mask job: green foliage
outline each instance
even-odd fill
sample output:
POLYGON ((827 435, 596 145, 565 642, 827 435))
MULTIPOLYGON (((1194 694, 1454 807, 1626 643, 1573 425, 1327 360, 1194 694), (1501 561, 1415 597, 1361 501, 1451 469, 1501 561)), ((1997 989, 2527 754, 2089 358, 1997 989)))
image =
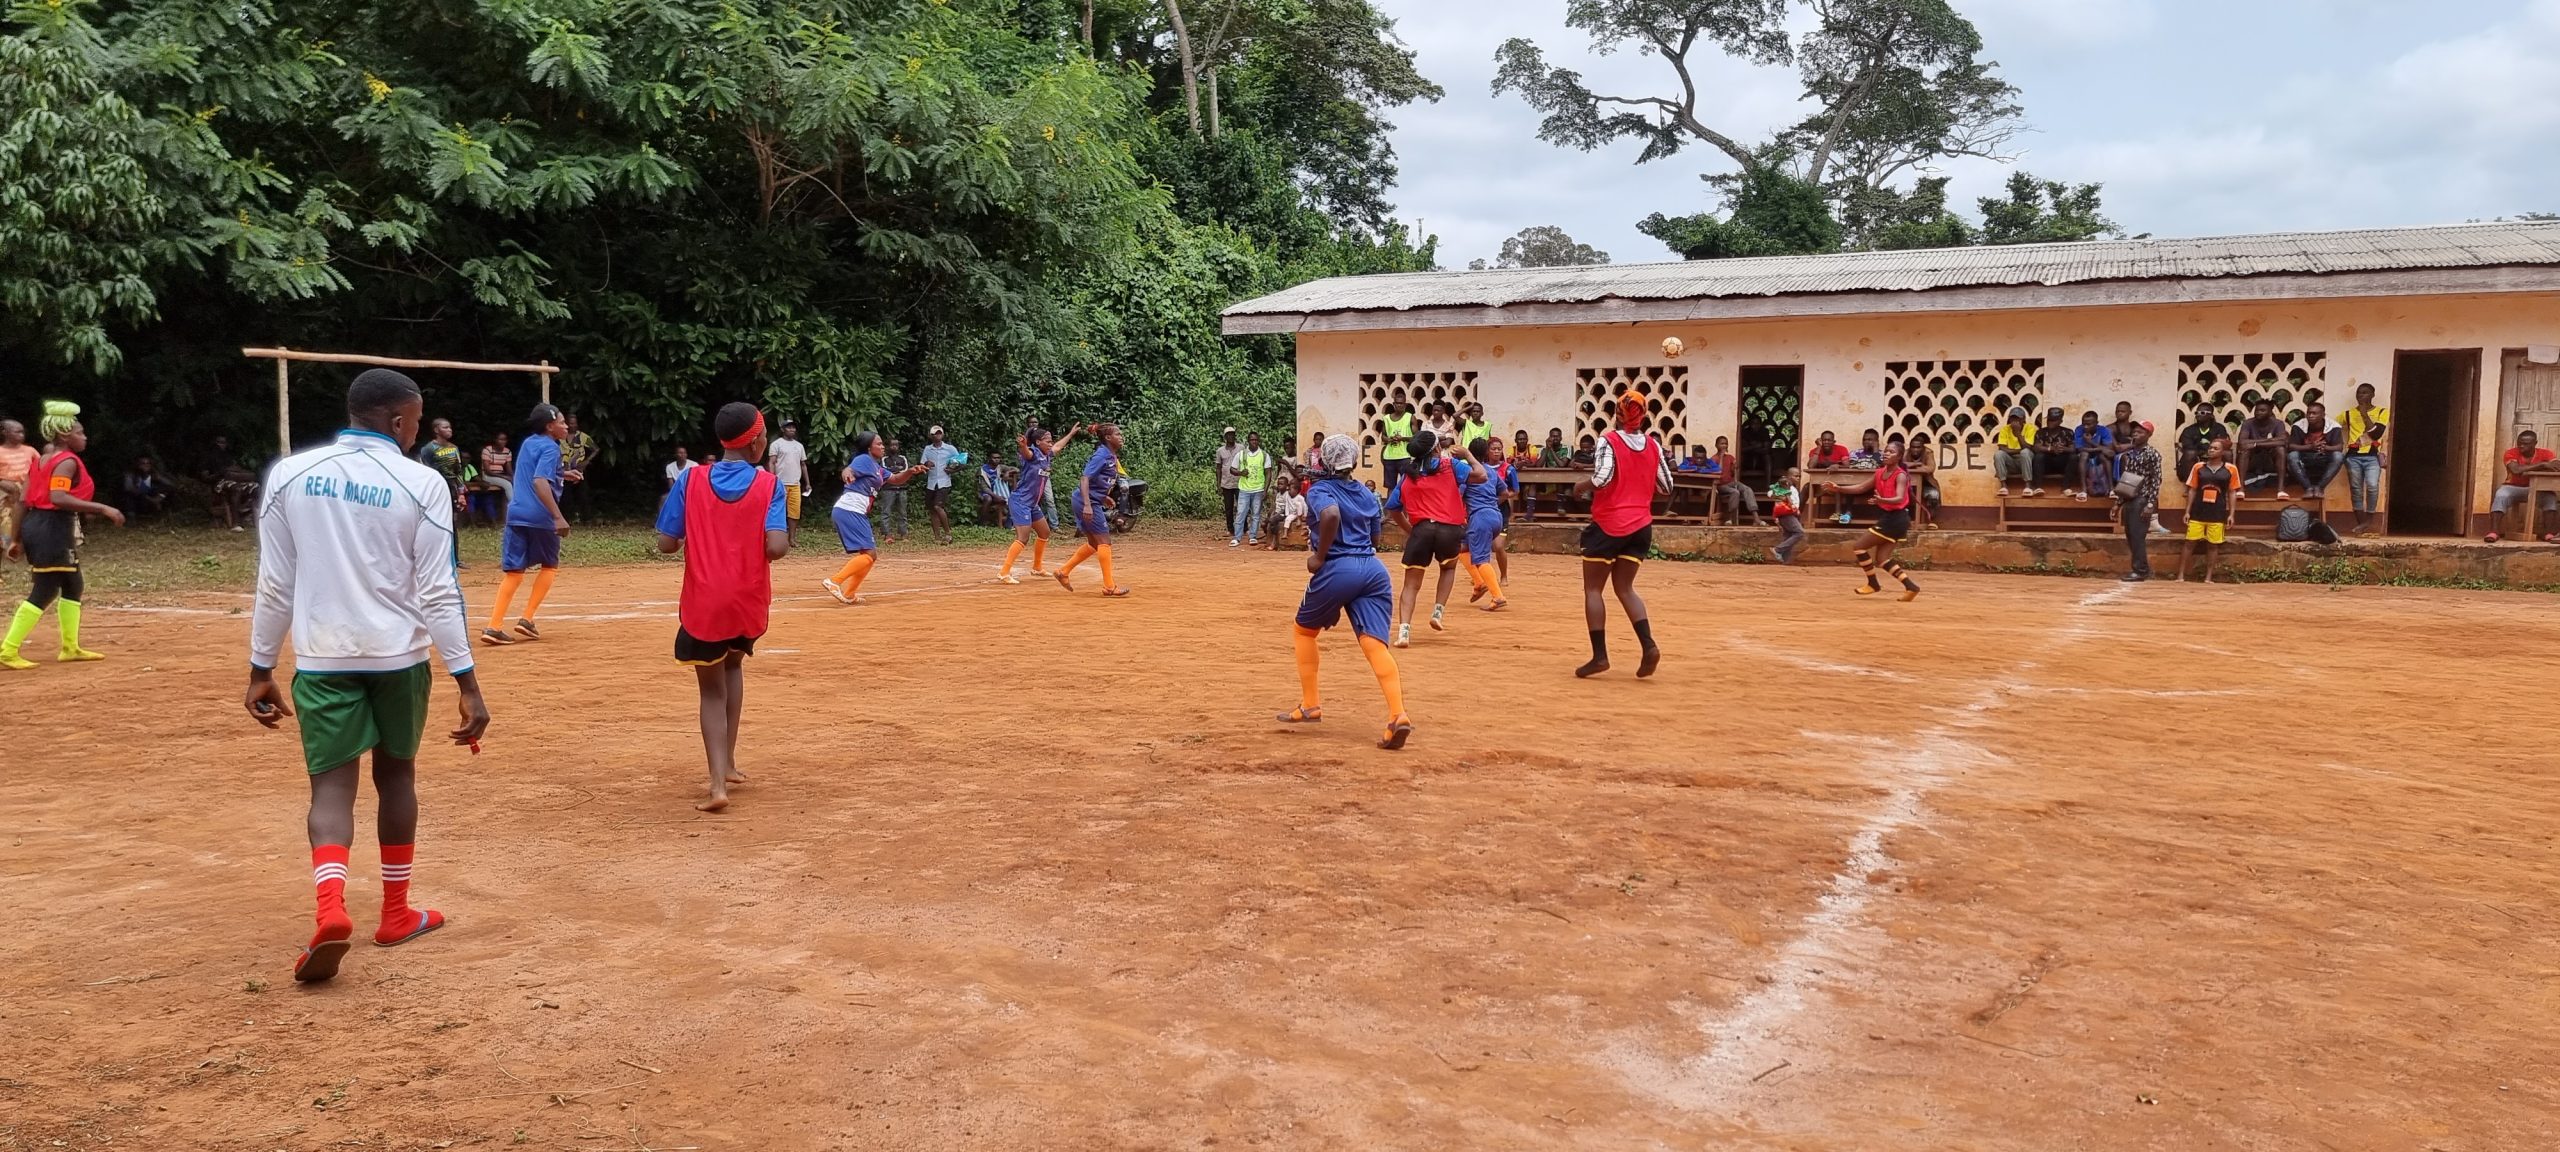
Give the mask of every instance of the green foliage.
POLYGON ((1980 242, 1987 244, 2012 244, 2085 241, 2104 236, 2123 236, 2122 229, 2102 214, 2100 200, 2101 186, 2094 183, 2072 186, 2059 182, 2038 180, 2031 174, 2020 170, 2009 177, 2006 199, 1986 197, 1978 201, 1984 218, 1980 242))
POLYGON ((1637 224, 1640 230, 1659 239, 1688 260, 1836 252, 1844 239, 1841 227, 1831 215, 1821 189, 1773 164, 1762 164, 1745 171, 1727 184, 1729 214, 1722 219, 1706 214, 1674 218, 1656 212, 1637 224))
MULTIPOLYGON (((1558 227, 1549 225, 1527 228, 1502 242, 1495 268, 1560 267, 1609 264, 1610 260, 1608 253, 1578 242, 1558 227)), ((1486 265, 1480 258, 1469 265, 1474 269, 1483 269, 1486 265)))
MULTIPOLYGON (((179 456, 210 433, 271 445, 270 370, 237 356, 243 343, 566 365, 556 393, 603 443, 604 475, 654 496, 654 460, 671 440, 704 447, 709 409, 742 396, 799 418, 822 463, 858 428, 942 425, 974 452, 1004 445, 1025 420, 1128 423, 1133 462, 1201 460, 1222 422, 1287 431, 1294 418, 1287 338, 1223 339, 1216 317, 1233 300, 1334 272, 1429 268, 1434 254, 1390 220, 1386 107, 1438 95, 1368 0, 1273 0, 1238 17, 1221 100, 1227 130, 1206 140, 1168 129, 1154 4, 1097 6, 1097 59, 1077 44, 1077 6, 961 0, 146 0, 102 8, 90 0, 22 0, 0 40, 0 410, 24 410, 40 392, 79 398, 110 453, 179 456)), ((420 372, 432 405, 471 442, 515 426, 533 397, 524 379, 420 372)), ((294 374, 297 437, 326 432, 346 370, 305 366, 294 374)))

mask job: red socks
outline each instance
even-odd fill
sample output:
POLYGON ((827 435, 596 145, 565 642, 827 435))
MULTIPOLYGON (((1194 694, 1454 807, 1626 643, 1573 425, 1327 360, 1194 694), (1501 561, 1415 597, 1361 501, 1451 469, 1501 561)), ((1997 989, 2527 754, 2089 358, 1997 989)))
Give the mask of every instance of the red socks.
POLYGON ((381 848, 381 875, 383 883, 381 918, 375 941, 379 945, 395 945, 441 925, 442 915, 431 910, 412 910, 407 903, 414 858, 414 844, 383 844, 381 848))
POLYGON ((316 845, 311 848, 316 896, 316 930, 313 944, 347 939, 352 933, 352 923, 345 906, 344 896, 349 848, 345 845, 316 845))

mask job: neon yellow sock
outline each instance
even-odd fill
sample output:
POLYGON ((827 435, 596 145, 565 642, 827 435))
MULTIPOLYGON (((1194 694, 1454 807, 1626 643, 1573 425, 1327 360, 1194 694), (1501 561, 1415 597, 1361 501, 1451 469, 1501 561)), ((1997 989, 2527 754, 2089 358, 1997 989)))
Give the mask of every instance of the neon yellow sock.
POLYGON ((31 603, 21 601, 11 621, 4 640, 0 640, 0 661, 19 661, 20 649, 41 618, 42 610, 31 603))
POLYGON ((93 660, 101 658, 99 654, 85 650, 80 644, 80 634, 83 611, 81 603, 63 597, 55 602, 60 635, 60 660, 93 660))

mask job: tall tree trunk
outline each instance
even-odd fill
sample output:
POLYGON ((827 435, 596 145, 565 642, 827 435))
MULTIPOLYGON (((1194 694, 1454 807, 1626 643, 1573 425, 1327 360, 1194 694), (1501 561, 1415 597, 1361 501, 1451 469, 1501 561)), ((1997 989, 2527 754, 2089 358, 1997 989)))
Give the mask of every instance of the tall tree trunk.
POLYGON ((1084 0, 1080 27, 1082 43, 1089 57, 1094 54, 1094 0, 1084 0))
POLYGON ((1190 130, 1195 137, 1201 134, 1201 116, 1196 61, 1178 0, 1164 0, 1170 22, 1176 37, 1190 130))
POLYGON ((1219 71, 1213 67, 1207 71, 1207 112, 1208 134, 1211 139, 1217 139, 1221 135, 1219 101, 1219 71))

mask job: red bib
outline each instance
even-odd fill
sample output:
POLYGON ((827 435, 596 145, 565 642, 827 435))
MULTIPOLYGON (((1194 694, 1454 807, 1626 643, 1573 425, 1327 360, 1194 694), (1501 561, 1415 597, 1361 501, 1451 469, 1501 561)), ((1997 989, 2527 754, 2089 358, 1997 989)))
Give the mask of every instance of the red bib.
POLYGON ((1662 447, 1650 434, 1644 436, 1641 448, 1631 448, 1623 436, 1614 431, 1609 434, 1614 469, 1609 484, 1594 491, 1591 512, 1592 520, 1607 535, 1623 537, 1649 526, 1662 462, 1662 447))
POLYGON ((684 546, 685 573, 679 604, 679 620, 685 632, 699 640, 714 641, 759 637, 767 630, 772 593, 770 563, 765 554, 765 526, 777 481, 771 473, 760 469, 746 493, 735 502, 724 501, 712 490, 711 466, 693 468, 685 475, 684 546))
POLYGON ((92 500, 94 491, 94 481, 85 464, 78 456, 68 451, 59 451, 42 457, 28 481, 24 501, 29 509, 54 510, 53 496, 58 492, 80 500, 92 500), (74 474, 66 479, 54 475, 60 463, 67 459, 74 464, 74 474))

